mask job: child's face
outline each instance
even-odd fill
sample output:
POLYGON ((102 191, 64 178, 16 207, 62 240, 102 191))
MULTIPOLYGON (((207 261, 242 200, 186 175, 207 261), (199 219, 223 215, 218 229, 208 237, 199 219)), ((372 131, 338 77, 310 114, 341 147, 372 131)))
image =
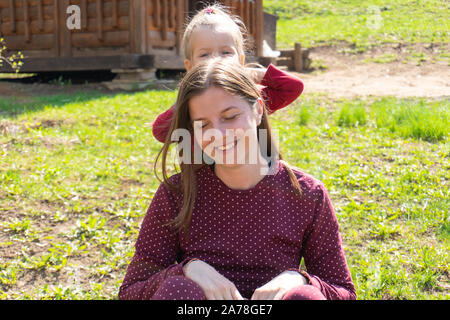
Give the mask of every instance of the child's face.
POLYGON ((192 60, 185 60, 185 64, 187 71, 188 71, 201 62, 211 58, 220 57, 232 59, 236 63, 244 64, 245 60, 245 56, 239 54, 229 28, 206 26, 199 26, 194 32, 191 40, 192 60))
POLYGON ((257 126, 260 124, 263 111, 262 105, 255 104, 259 107, 254 108, 245 100, 241 97, 232 95, 222 89, 213 86, 201 94, 197 96, 192 97, 189 102, 189 112, 193 127, 195 128, 197 122, 197 128, 194 133, 196 143, 200 146, 203 151, 219 165, 233 166, 246 163, 250 163, 249 159, 253 159, 259 150, 258 146, 257 131, 257 126))

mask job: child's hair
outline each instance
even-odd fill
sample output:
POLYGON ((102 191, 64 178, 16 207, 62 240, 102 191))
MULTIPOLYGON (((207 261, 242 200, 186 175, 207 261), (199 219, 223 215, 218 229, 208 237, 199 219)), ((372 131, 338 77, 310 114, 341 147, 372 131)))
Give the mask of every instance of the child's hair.
MULTIPOLYGON (((236 63, 231 63, 222 59, 217 58, 201 63, 188 72, 181 82, 175 107, 175 112, 167 138, 154 163, 155 173, 158 179, 157 170, 158 158, 161 157, 163 182, 168 188, 183 194, 182 206, 177 217, 169 223, 179 231, 184 230, 186 237, 195 201, 197 187, 196 182, 196 171, 208 164, 193 164, 195 155, 191 154, 191 163, 180 163, 180 183, 176 185, 169 181, 166 164, 170 146, 172 133, 177 129, 187 129, 193 136, 194 132, 189 112, 189 101, 194 97, 200 95, 211 87, 221 88, 231 95, 242 98, 252 107, 261 95, 256 85, 251 79, 246 70, 236 63)), ((296 176, 288 165, 282 159, 274 142, 266 108, 263 105, 263 114, 261 122, 257 129, 257 135, 260 146, 263 142, 267 148, 267 154, 273 161, 277 157, 286 168, 295 194, 301 197, 302 192, 296 176), (260 140, 259 129, 266 130, 265 141, 260 140)))
POLYGON ((239 55, 244 57, 248 46, 248 42, 247 38, 248 34, 246 26, 238 16, 232 15, 226 7, 220 4, 217 3, 210 5, 197 12, 195 16, 186 25, 182 41, 182 50, 186 59, 192 60, 192 48, 191 44, 193 35, 196 29, 201 26, 205 26, 214 27, 220 25, 225 25, 231 28, 234 42, 239 55))

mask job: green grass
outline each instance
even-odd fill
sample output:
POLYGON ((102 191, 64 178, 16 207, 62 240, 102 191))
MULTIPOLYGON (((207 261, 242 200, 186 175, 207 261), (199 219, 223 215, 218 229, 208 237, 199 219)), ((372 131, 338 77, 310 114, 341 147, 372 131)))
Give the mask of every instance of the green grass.
POLYGON ((399 58, 397 54, 393 53, 386 53, 388 54, 383 54, 378 56, 371 59, 369 58, 364 61, 369 62, 382 63, 380 64, 394 62, 399 60, 399 58))
POLYGON ((334 44, 343 41, 353 46, 354 52, 361 52, 375 45, 386 43, 448 43, 450 27, 449 21, 450 15, 450 9, 447 2, 442 0, 398 0, 394 1, 380 0, 361 1, 357 0, 320 0, 316 1, 308 0, 264 0, 264 7, 265 11, 279 16, 277 33, 277 48, 292 48, 295 42, 300 42, 305 47, 312 47, 322 44, 334 44))
MULTIPOLYGON (((31 102, 23 103, 13 100, 1 100, 0 108, 0 299, 115 299, 132 254, 141 222, 159 183, 153 175, 152 164, 161 145, 155 141, 147 124, 175 100, 176 93, 169 91, 150 91, 132 94, 102 95, 98 93, 82 93, 31 98, 31 102)), ((398 99, 392 97, 345 100, 334 100, 322 95, 304 96, 293 105, 277 112, 271 118, 274 129, 278 130, 282 154, 291 163, 324 182, 332 199, 340 225, 347 260, 356 286, 359 299, 448 299, 449 231, 449 202, 450 156, 448 123, 450 106, 448 100, 398 99)))

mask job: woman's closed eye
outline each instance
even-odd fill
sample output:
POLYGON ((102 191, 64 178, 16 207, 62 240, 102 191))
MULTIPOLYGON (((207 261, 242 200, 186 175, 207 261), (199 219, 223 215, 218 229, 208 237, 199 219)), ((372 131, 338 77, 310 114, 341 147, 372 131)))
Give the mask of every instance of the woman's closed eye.
POLYGON ((229 121, 236 119, 240 114, 241 113, 237 113, 235 114, 230 116, 224 117, 224 120, 229 121))
POLYGON ((201 128, 204 129, 209 125, 209 122, 207 122, 203 121, 202 124, 201 128))

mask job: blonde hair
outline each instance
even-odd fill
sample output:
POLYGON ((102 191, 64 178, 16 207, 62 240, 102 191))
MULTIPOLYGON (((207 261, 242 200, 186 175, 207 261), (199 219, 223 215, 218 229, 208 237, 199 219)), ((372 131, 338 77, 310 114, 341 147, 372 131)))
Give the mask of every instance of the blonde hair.
MULTIPOLYGON (((167 172, 167 158, 170 146, 172 133, 177 129, 187 129, 193 136, 194 132, 189 112, 189 101, 194 97, 200 95, 211 87, 221 88, 230 94, 242 98, 252 107, 261 95, 257 87, 245 69, 235 63, 230 63, 221 59, 211 59, 194 67, 181 81, 175 106, 175 111, 166 140, 155 161, 154 168, 157 178, 169 188, 183 194, 182 206, 177 216, 168 224, 180 231, 184 229, 185 237, 187 237, 197 191, 196 180, 196 172, 207 164, 194 164, 193 154, 190 163, 180 163, 180 184, 171 184, 167 172), (157 163, 161 155, 163 180, 162 182, 157 174, 157 163)), ((257 128, 259 144, 264 143, 267 148, 267 155, 273 159, 277 157, 282 160, 274 142, 266 108, 264 105, 262 119, 260 124, 257 128), (261 141, 259 134, 260 129, 266 130, 266 141, 261 141)), ((298 181, 292 170, 285 162, 281 161, 286 169, 293 188, 293 192, 301 198, 302 192, 298 181)))
POLYGON ((182 41, 182 50, 186 59, 192 61, 192 54, 193 52, 191 44, 193 35, 197 27, 206 26, 213 28, 220 25, 226 26, 232 29, 232 36, 239 56, 245 56, 245 52, 247 48, 247 29, 244 23, 238 16, 232 15, 226 7, 220 4, 216 3, 211 5, 210 5, 201 10, 190 20, 185 29, 182 41))

